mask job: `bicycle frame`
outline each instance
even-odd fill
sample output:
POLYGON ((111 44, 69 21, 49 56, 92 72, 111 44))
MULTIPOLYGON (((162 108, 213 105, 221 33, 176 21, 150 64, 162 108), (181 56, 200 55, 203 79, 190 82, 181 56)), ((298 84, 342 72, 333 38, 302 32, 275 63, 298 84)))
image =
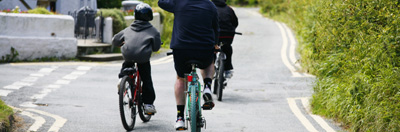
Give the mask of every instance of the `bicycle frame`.
POLYGON ((141 84, 140 86, 141 81, 140 77, 139 72, 137 69, 137 67, 135 67, 135 71, 136 70, 134 74, 133 75, 129 75, 129 76, 132 80, 134 84, 135 80, 135 76, 136 77, 136 81, 137 79, 134 90, 135 91, 131 91, 133 92, 132 94, 133 96, 132 103, 136 104, 140 103, 137 101, 140 101, 136 98, 139 91, 140 94, 142 91, 141 84))
POLYGON ((186 92, 186 105, 187 109, 185 110, 186 122, 191 121, 191 127, 192 131, 194 129, 196 129, 196 131, 200 131, 203 122, 202 118, 201 99, 201 85, 198 79, 200 79, 199 78, 196 72, 196 68, 195 65, 192 65, 192 71, 190 74, 186 74, 185 76, 186 92), (192 99, 195 99, 196 101, 198 113, 199 114, 195 117, 191 117, 191 114, 190 114, 192 110, 196 110, 196 108, 192 108, 192 99), (195 128, 193 128, 193 126, 192 122, 195 120, 194 124, 196 125, 195 128), (200 129, 198 126, 200 123, 200 129), (192 95, 195 95, 193 98, 192 95), (197 118, 200 117, 200 120, 197 118))

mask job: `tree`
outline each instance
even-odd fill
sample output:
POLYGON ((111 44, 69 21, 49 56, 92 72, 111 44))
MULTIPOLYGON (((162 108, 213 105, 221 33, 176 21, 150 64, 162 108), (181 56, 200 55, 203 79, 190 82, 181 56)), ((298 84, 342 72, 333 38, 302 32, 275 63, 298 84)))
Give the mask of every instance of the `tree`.
POLYGON ((97 7, 100 8, 119 8, 122 6, 121 2, 122 4, 122 0, 97 0, 97 7))

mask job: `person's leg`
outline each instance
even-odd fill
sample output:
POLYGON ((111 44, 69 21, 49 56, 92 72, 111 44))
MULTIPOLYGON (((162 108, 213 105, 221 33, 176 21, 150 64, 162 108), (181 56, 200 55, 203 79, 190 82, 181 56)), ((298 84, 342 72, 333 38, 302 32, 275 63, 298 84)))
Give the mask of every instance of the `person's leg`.
POLYGON ((203 76, 204 80, 203 78, 204 81, 204 84, 205 88, 211 88, 212 79, 214 75, 215 68, 214 67, 214 62, 212 62, 207 68, 199 70, 201 71, 202 78, 203 76))
POLYGON ((205 110, 211 110, 214 106, 215 104, 213 103, 211 89, 212 79, 214 75, 215 68, 214 67, 214 50, 207 50, 205 51, 201 51, 203 55, 202 58, 203 63, 205 67, 200 67, 201 69, 201 73, 203 78, 204 84, 203 97, 204 101, 203 108, 205 110))
POLYGON ((173 50, 174 60, 174 64, 177 75, 177 78, 174 87, 175 96, 177 108, 177 118, 175 126, 176 130, 184 130, 185 128, 184 119, 185 99, 185 92, 184 94, 185 88, 184 77, 184 73, 189 71, 190 73, 190 69, 187 69, 184 64, 187 58, 186 52, 183 50, 173 50))
POLYGON ((225 70, 231 70, 233 69, 232 60, 232 56, 233 52, 232 45, 230 44, 226 44, 221 47, 221 48, 223 52, 224 52, 226 56, 226 61, 225 59, 224 66, 225 70))
POLYGON ((175 84, 175 96, 177 108, 177 117, 182 117, 183 119, 184 115, 185 99, 185 92, 184 94, 185 89, 184 78, 178 77, 177 78, 175 84))
POLYGON ((138 69, 141 80, 143 82, 142 87, 143 103, 146 104, 153 104, 156 97, 153 85, 151 74, 151 68, 150 61, 148 62, 139 64, 138 62, 137 66, 138 64, 138 69))

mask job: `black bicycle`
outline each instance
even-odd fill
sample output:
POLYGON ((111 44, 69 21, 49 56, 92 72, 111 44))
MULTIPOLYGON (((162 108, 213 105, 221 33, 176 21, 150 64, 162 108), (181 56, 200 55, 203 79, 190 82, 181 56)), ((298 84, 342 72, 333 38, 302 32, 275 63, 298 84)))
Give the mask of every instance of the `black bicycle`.
MULTIPOLYGON (((227 86, 227 82, 224 73, 225 69, 224 65, 226 58, 226 54, 221 50, 216 50, 219 52, 216 54, 216 58, 214 66, 215 66, 215 71, 214 82, 214 88, 213 93, 217 95, 217 99, 218 101, 222 101, 223 89, 227 86)), ((225 44, 222 42, 221 41, 219 46, 221 47, 225 44)), ((235 33, 235 34, 242 35, 242 33, 236 32, 235 33)))
POLYGON ((131 67, 123 69, 124 76, 121 80, 118 95, 119 93, 119 102, 120 114, 122 122, 123 125, 126 130, 129 131, 133 130, 135 123, 137 113, 143 122, 148 122, 153 114, 154 113, 145 113, 144 110, 144 104, 142 100, 142 87, 141 80, 139 75, 139 71, 137 70, 137 66, 133 66, 135 67, 131 67))

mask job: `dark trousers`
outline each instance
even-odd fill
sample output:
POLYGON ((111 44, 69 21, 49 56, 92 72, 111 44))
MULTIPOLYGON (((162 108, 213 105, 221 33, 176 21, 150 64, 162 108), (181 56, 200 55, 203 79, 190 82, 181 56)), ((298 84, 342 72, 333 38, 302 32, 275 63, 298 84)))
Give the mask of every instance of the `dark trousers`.
MULTIPOLYGON (((149 62, 141 63, 137 63, 139 73, 142 83, 142 93, 143 97, 142 98, 144 103, 147 104, 153 104, 156 97, 153 85, 151 74, 151 69, 150 60, 149 62)), ((126 59, 122 65, 121 71, 119 75, 119 78, 123 77, 122 72, 123 69, 128 67, 132 67, 134 66, 134 62, 132 61, 126 61, 126 59)))
POLYGON ((233 50, 231 44, 225 44, 221 47, 222 51, 226 54, 226 61, 225 59, 224 66, 225 70, 232 70, 233 68, 232 62, 232 58, 233 50))

